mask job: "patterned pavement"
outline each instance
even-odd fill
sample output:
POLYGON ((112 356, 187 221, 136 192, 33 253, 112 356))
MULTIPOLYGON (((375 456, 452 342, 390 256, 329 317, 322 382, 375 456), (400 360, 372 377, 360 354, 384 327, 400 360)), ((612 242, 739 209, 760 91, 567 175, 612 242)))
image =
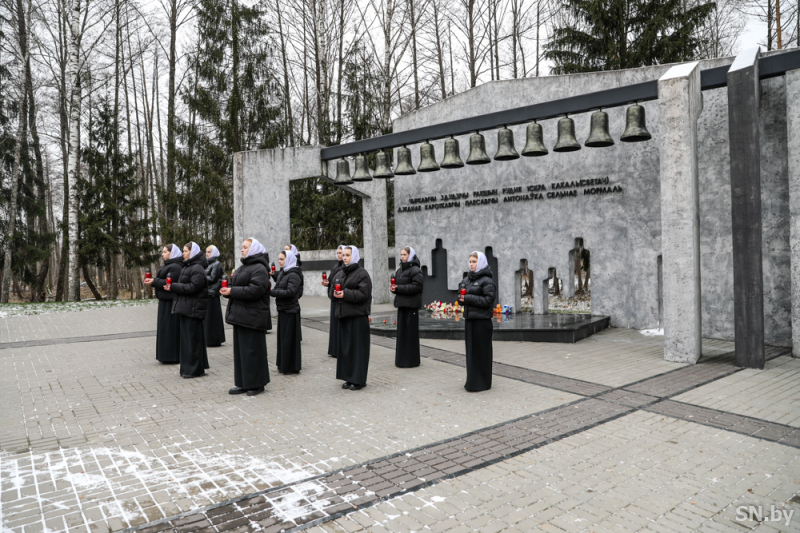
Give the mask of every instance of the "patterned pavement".
POLYGON ((731 343, 706 340, 700 365, 674 365, 661 360, 660 339, 625 330, 608 330, 573 346, 495 342, 494 389, 477 395, 464 392, 463 345, 455 341, 424 341, 422 366, 414 370, 393 367, 393 340, 374 336, 368 388, 359 392, 343 391, 335 379, 335 360, 326 356, 327 330, 324 301, 304 298, 303 372, 298 376, 280 376, 274 367, 275 335, 267 336, 272 381, 264 394, 250 398, 226 395, 233 371, 229 345, 209 350, 210 375, 196 380, 179 380, 176 368, 154 361, 154 306, 3 319, 14 322, 0 329, 0 399, 6 408, 0 414, 0 523, 5 531, 273 531, 306 529, 332 531, 651 531, 726 530, 800 531, 800 513, 785 523, 786 513, 800 509, 800 449, 798 364, 785 349, 770 348, 767 368, 759 372, 732 367, 731 343), (741 504, 781 510, 784 521, 752 520, 738 511, 741 504), (85 331, 87 322, 104 326, 85 331))

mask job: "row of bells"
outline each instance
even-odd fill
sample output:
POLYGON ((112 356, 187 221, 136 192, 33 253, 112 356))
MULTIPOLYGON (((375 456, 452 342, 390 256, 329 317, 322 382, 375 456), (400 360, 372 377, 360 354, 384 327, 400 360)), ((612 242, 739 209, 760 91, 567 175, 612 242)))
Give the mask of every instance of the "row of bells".
MULTIPOLYGON (((396 175, 411 175, 416 173, 411 161, 411 150, 402 146, 398 151, 398 160, 396 168, 392 172, 388 154, 382 151, 377 153, 375 173, 371 176, 366 155, 355 156, 355 173, 350 177, 349 162, 345 159, 338 160, 335 184, 344 185, 359 181, 369 181, 375 178, 390 178, 396 175)), ((450 169, 463 167, 465 163, 461 160, 458 140, 451 137, 445 141, 445 155, 440 164, 436 163, 434 148, 428 141, 420 146, 420 164, 416 169, 421 172, 437 171, 441 168, 450 169)), ((651 135, 646 128, 645 111, 643 107, 637 104, 628 108, 626 115, 626 128, 619 140, 625 142, 639 142, 651 139, 651 135)), ((605 147, 613 145, 614 141, 609 132, 609 115, 601 110, 591 115, 590 135, 584 144, 588 147, 605 147)), ((575 128, 573 119, 565 117, 558 121, 558 139, 552 151, 557 152, 570 152, 582 149, 575 136, 575 128)), ((522 152, 523 156, 533 157, 547 155, 548 151, 543 142, 543 130, 540 124, 533 122, 526 127, 526 144, 522 152)), ((504 161, 516 159, 520 157, 514 146, 513 132, 506 127, 498 130, 498 148, 493 160, 504 161)), ((491 159, 486 152, 484 135, 477 133, 470 136, 470 154, 465 164, 478 165, 490 163, 491 159)))

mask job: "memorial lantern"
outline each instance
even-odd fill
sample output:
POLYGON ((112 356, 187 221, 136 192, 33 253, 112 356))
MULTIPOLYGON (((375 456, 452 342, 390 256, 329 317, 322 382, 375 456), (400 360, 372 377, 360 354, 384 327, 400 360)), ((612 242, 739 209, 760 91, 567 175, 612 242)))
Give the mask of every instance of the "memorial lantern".
POLYGON ((372 177, 368 165, 367 157, 362 154, 355 157, 355 171, 352 177, 352 181, 359 182, 372 181, 372 177))
POLYGON ((542 126, 534 121, 527 126, 526 131, 526 144, 522 151, 522 155, 528 157, 535 157, 547 155, 549 153, 543 142, 543 131, 542 126))
POLYGON ((394 171, 394 175, 411 175, 416 174, 416 170, 413 168, 411 154, 411 150, 404 146, 397 149, 397 164, 394 171))
POLYGON ((459 142, 451 136, 445 141, 444 150, 445 153, 444 158, 440 164, 441 168, 449 169, 460 168, 465 165, 460 156, 459 142))
POLYGON ((166 285, 167 287, 171 287, 172 282, 171 273, 168 273, 167 276, 166 281, 166 285))
POLYGON ((466 164, 471 165, 479 165, 491 163, 491 160, 485 150, 485 140, 484 136, 477 132, 470 136, 470 152, 466 164))
POLYGON ((591 119, 590 134, 584 145, 588 147, 606 147, 614 145, 614 141, 609 132, 609 115, 601 110, 599 110, 591 115, 591 119))
POLYGON ((494 156, 494 160, 499 161, 505 161, 517 159, 520 157, 514 146, 513 133, 511 130, 504 126, 497 133, 498 148, 494 156))
POLYGON ((223 274, 221 281, 221 287, 223 288, 227 288, 228 286, 228 282, 227 275, 225 274, 223 274))
POLYGON ((553 149, 554 152, 570 152, 580 150, 581 146, 575 136, 575 128, 573 119, 566 116, 558 121, 558 137, 557 142, 553 149))
POLYGON ((148 267, 145 271, 145 279, 149 279, 148 280, 152 278, 151 269, 149 268, 148 267))
POLYGON ((625 130, 619 139, 624 142, 640 142, 650 140, 652 136, 646 128, 646 124, 645 109, 638 104, 634 104, 627 109, 626 116, 626 126, 625 130))
POLYGON ((391 169, 389 161, 389 155, 383 151, 379 151, 376 156, 376 166, 375 171, 373 175, 374 178, 383 179, 392 178, 394 174, 391 169))
POLYGON ((420 146, 420 163, 417 170, 421 172, 431 172, 441 170, 435 159, 435 153, 433 145, 427 141, 420 146))

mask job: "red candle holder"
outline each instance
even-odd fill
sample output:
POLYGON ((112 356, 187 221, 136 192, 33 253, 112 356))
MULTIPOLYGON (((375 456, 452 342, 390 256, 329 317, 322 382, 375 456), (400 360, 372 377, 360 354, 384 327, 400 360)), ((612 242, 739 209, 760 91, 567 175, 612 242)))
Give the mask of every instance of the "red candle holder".
POLYGON ((322 273, 322 282, 327 281, 327 273, 328 272, 324 271, 322 273))
POLYGON ((149 268, 148 267, 145 271, 145 279, 149 279, 148 280, 152 278, 151 269, 149 268))
POLYGON ((226 275, 223 275, 221 282, 221 286, 224 288, 227 288, 228 286, 228 280, 226 275))
POLYGON ((172 283, 171 274, 168 274, 166 280, 166 284, 169 288, 170 287, 172 283))

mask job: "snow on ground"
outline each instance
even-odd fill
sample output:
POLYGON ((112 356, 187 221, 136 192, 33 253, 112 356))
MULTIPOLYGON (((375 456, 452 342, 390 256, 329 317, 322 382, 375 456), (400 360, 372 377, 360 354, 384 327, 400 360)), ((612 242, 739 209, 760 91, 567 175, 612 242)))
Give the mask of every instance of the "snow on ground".
POLYGON ((98 301, 64 302, 20 303, 0 304, 0 318, 19 315, 37 315, 61 312, 80 311, 91 309, 128 307, 146 305, 150 305, 157 302, 157 298, 147 300, 120 300, 98 301))
MULTIPOLYGON (((316 469, 301 468, 279 458, 265 460, 257 457, 212 451, 210 448, 182 450, 177 447, 173 454, 158 457, 119 448, 98 447, 94 448, 72 448, 43 453, 12 454, 0 451, 0 482, 3 486, 4 500, 0 505, 0 532, 8 531, 2 522, 32 503, 38 504, 42 515, 55 510, 80 510, 88 524, 91 509, 100 509, 105 520, 116 518, 130 526, 134 520, 141 522, 145 514, 138 501, 124 496, 136 490, 145 490, 154 501, 155 491, 168 495, 167 502, 188 498, 199 506, 230 499, 232 488, 239 494, 307 479, 322 472, 316 469), (52 492, 47 486, 69 489, 52 492)), ((288 520, 327 506, 326 501, 315 498, 327 490, 319 481, 314 480, 293 486, 291 491, 275 501, 275 515, 288 520), (311 503, 312 510, 300 505, 301 500, 311 503)))
POLYGON ((662 328, 658 328, 656 329, 652 329, 640 330, 640 334, 647 336, 663 336, 664 334, 664 329, 662 328))

